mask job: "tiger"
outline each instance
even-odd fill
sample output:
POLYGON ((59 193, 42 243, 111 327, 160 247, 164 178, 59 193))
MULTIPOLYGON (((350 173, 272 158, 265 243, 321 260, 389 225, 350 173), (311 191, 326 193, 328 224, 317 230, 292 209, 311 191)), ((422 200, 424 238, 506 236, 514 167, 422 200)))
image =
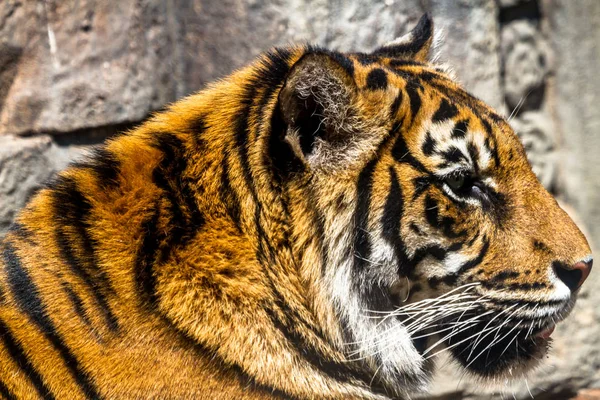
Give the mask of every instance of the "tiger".
POLYGON ((520 141, 505 118, 461 87, 447 67, 432 60, 436 38, 431 17, 426 13, 409 33, 368 53, 344 53, 312 45, 291 45, 266 52, 248 66, 159 111, 137 127, 111 138, 83 160, 76 161, 35 194, 17 217, 2 242, 0 264, 0 396, 6 399, 399 399, 428 388, 439 352, 448 352, 460 370, 485 380, 518 377, 532 370, 548 351, 554 326, 568 316, 592 267, 591 250, 584 236, 532 172, 520 141))

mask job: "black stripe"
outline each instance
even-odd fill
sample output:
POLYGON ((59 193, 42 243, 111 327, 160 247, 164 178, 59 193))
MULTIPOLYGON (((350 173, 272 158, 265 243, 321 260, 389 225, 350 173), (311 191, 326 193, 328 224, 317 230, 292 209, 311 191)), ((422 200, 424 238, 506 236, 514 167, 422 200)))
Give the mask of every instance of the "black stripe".
POLYGON ((167 208, 161 207, 161 199, 156 200, 150 216, 141 225, 141 244, 137 252, 134 266, 138 293, 144 304, 152 308, 156 307, 156 277, 154 271, 155 266, 164 262, 169 258, 174 247, 186 245, 196 234, 205 222, 203 214, 199 210, 194 189, 192 189, 193 179, 186 175, 188 163, 188 158, 183 141, 171 133, 157 132, 152 139, 151 145, 163 153, 161 160, 153 172, 153 182, 162 192, 161 198, 167 200, 167 208), (159 226, 161 218, 167 219, 163 226, 159 226))
POLYGON ((50 391, 47 385, 45 384, 41 375, 35 368, 27 356, 23 348, 11 333, 7 325, 0 319, 0 340, 10 356, 18 367, 23 370, 24 374, 31 382, 40 396, 45 399, 54 399, 54 395, 50 391))
POLYGON ((168 258, 173 247, 177 245, 185 245, 204 224, 204 218, 198 208, 194 192, 190 187, 190 181, 185 175, 187 168, 187 156, 183 142, 174 135, 166 133, 158 133, 154 139, 153 146, 163 152, 163 158, 153 172, 153 180, 156 186, 161 189, 169 204, 171 219, 168 225, 169 230, 168 235, 169 240, 165 245, 163 256, 164 259, 168 258))
POLYGON ((444 159, 446 163, 452 164, 454 163, 458 163, 462 160, 467 161, 467 159, 466 155, 462 153, 462 151, 458 148, 454 146, 450 146, 449 148, 439 153, 444 159))
POLYGON ((404 67, 409 66, 409 67, 416 66, 421 66, 423 67, 427 65, 424 63, 412 60, 406 59, 393 59, 389 61, 389 66, 392 68, 404 67))
POLYGON ((424 210, 427 222, 435 229, 440 229, 439 220, 439 205, 438 201, 431 197, 432 196, 426 195, 424 202, 424 210))
POLYGON ((454 118, 458 113, 458 109, 455 105, 450 103, 446 98, 443 98, 438 109, 434 114, 432 118, 432 122, 437 122, 446 120, 454 118))
MULTIPOLYGON (((257 76, 256 82, 247 85, 245 94, 242 99, 240 113, 235 117, 234 122, 236 146, 246 185, 255 203, 255 215, 254 222, 258 232, 259 244, 257 257, 271 263, 275 256, 275 251, 270 240, 268 239, 260 220, 261 210, 261 204, 254 183, 248 154, 250 143, 248 142, 251 128, 257 129, 256 135, 267 134, 273 135, 274 132, 266 132, 269 127, 268 123, 273 121, 275 110, 266 110, 267 105, 285 79, 289 70, 288 62, 290 54, 286 51, 274 59, 270 59, 262 73, 257 76), (259 117, 256 126, 250 128, 248 119, 253 112, 259 117), (260 87, 264 88, 258 102, 255 101, 260 87)), ((270 190, 279 192, 278 186, 279 182, 275 173, 270 190)), ((343 57, 338 62, 343 62, 348 59, 343 57)), ((333 52, 324 52, 330 56, 334 54, 333 52)))
POLYGON ((462 241, 458 242, 455 242, 448 247, 447 250, 449 252, 455 252, 459 250, 464 246, 464 242, 462 241))
POLYGON ((182 330, 176 325, 172 325, 172 332, 177 335, 178 342, 187 349, 194 351, 200 357, 207 360, 219 370, 230 374, 235 381, 239 382, 242 386, 255 389, 266 393, 270 396, 283 400, 301 400, 296 397, 290 395, 272 386, 257 382, 254 376, 249 375, 241 366, 230 361, 223 359, 217 351, 204 343, 199 343, 197 339, 191 336, 186 332, 182 330))
POLYGON ((349 58, 338 52, 328 52, 331 58, 335 60, 346 72, 350 77, 354 77, 354 63, 349 58))
POLYGON ((415 266, 417 265, 427 257, 430 256, 440 261, 444 260, 447 254, 448 250, 436 244, 427 245, 416 250, 411 258, 411 263, 415 266))
POLYGON ((91 327, 92 325, 88 317, 84 307, 82 299, 75 292, 66 282, 61 282, 62 286, 70 300, 73 304, 74 309, 76 313, 88 327, 91 327))
MULTIPOLYGON (((266 261, 267 265, 273 260, 275 253, 265 233, 261 221, 261 204, 257 193, 252 174, 248 152, 250 131, 249 121, 253 108, 254 98, 257 94, 258 89, 256 85, 247 85, 245 95, 241 102, 242 107, 236 115, 234 119, 234 126, 236 147, 245 184, 254 202, 254 223, 257 230, 258 241, 257 258, 261 261, 266 261)), ((266 94, 263 98, 264 105, 266 103, 266 94)))
POLYGON ((443 83, 448 83, 455 84, 455 82, 451 80, 448 76, 444 75, 445 72, 437 70, 435 72, 429 71, 420 71, 417 75, 416 73, 417 78, 423 81, 428 83, 432 81, 433 80, 440 80, 445 82, 443 83))
POLYGON ((288 49, 282 48, 276 48, 266 53, 261 60, 262 62, 257 69, 256 72, 255 80, 269 87, 274 88, 279 86, 284 81, 288 74, 290 69, 290 59, 292 54, 288 49))
POLYGON ((95 252, 96 242, 91 236, 88 230, 91 225, 88 221, 91 208, 91 204, 77 188, 75 181, 71 178, 61 177, 55 187, 53 194, 53 204, 55 211, 55 231, 56 241, 62 257, 73 273, 83 280, 97 302, 110 330, 118 331, 118 322, 108 303, 107 296, 114 293, 106 272, 99 267, 95 252), (76 242, 82 249, 77 249, 72 245, 76 242))
POLYGON ((470 248, 472 246, 479 236, 480 232, 478 231, 476 231, 474 236, 468 241, 466 245, 470 248))
POLYGON ((451 133, 451 137, 457 139, 461 139, 465 137, 468 129, 469 123, 469 121, 465 119, 456 123, 451 133))
POLYGON ((90 377, 80 364, 78 360, 64 342, 57 331, 44 306, 37 288, 27 272, 23 267, 15 251, 10 244, 6 243, 3 255, 6 267, 7 280, 11 288, 14 299, 20 309, 28 315, 29 319, 37 325, 46 338, 57 350, 79 386, 86 395, 90 398, 100 398, 99 394, 94 386, 90 377))
POLYGON ((479 165, 479 151, 475 144, 471 142, 469 142, 468 146, 467 144, 467 149, 472 160, 473 166, 476 177, 479 173, 480 168, 479 165))
POLYGON ((413 201, 417 199, 431 186, 432 182, 432 178, 429 176, 420 176, 413 179, 414 190, 412 198, 413 201))
POLYGON ((366 80, 366 88, 372 90, 379 90, 386 89, 388 84, 387 75, 383 69, 379 68, 375 68, 368 73, 366 80))
POLYGON ((398 272, 400 276, 407 276, 411 273, 413 266, 409 261, 407 256, 406 247, 401 234, 401 225, 404 209, 404 202, 402 190, 395 170, 391 165, 390 170, 390 189, 385 203, 381 221, 382 227, 382 236, 392 245, 398 264, 398 272))
POLYGON ((277 330, 281 332, 287 342, 289 342, 311 366, 338 381, 346 383, 351 382, 356 377, 356 373, 349 364, 344 364, 330 361, 314 348, 308 344, 302 335, 297 332, 292 325, 283 322, 280 316, 277 315, 275 311, 265 308, 271 321, 277 330))
POLYGON ((419 226, 414 223, 410 223, 409 228, 416 234, 423 237, 424 233, 419 226))
POLYGON ((366 165, 359 175, 357 182, 357 191, 356 206, 353 219, 354 221, 353 266, 354 270, 353 279, 353 285, 356 292, 361 294, 361 297, 368 309, 385 310, 393 310, 393 305, 388 290, 382 287, 374 280, 370 278, 373 274, 373 269, 368 260, 371 258, 372 246, 369 235, 369 218, 371 206, 373 183, 373 176, 379 157, 375 157, 366 165))
POLYGON ((425 167, 425 166, 416 159, 409 150, 406 142, 401 132, 398 132, 396 140, 392 149, 392 155, 395 160, 400 163, 405 163, 411 166, 416 169, 420 172, 425 173, 431 175, 429 171, 425 167))
POLYGON ((241 170, 243 175, 244 181, 254 200, 258 199, 257 198, 249 165, 249 162, 246 147, 248 143, 249 135, 249 117, 252 110, 252 104, 257 92, 257 86, 249 84, 245 89, 245 93, 243 97, 240 101, 241 107, 235 115, 233 119, 233 129, 235 133, 235 149, 240 160, 241 170))
POLYGON ((9 233, 14 235, 21 240, 31 245, 35 245, 36 244, 33 239, 34 235, 32 231, 18 222, 14 222, 9 228, 7 234, 9 233))
POLYGON ((483 241, 483 245, 477 257, 471 260, 465 262, 459 269, 456 274, 458 276, 463 274, 469 270, 481 264, 487 253, 489 249, 489 245, 490 243, 488 238, 484 236, 483 241))
MULTIPOLYGON (((429 84, 435 89, 439 91, 448 97, 457 99, 463 105, 470 108, 475 114, 482 116, 486 116, 490 118, 495 122, 501 124, 507 124, 504 120, 496 114, 483 102, 459 87, 453 85, 451 88, 440 83, 430 81, 429 84)), ((497 150, 497 142, 491 126, 488 120, 484 117, 480 117, 483 126, 494 145, 491 151, 493 157, 498 166, 500 166, 500 159, 497 150)))
MULTIPOLYGON (((531 308, 543 306, 551 306, 564 305, 564 300, 537 301, 533 301, 518 299, 520 300, 511 299, 507 300, 499 299, 493 298, 495 299, 490 298, 490 302, 494 305, 502 306, 525 305, 530 306, 531 308)), ((485 296, 485 294, 481 293, 476 293, 479 295, 485 296)), ((489 308, 494 308, 493 306, 489 308)))
POLYGON ((369 218, 369 214, 373 184, 372 179, 377 162, 377 158, 373 158, 363 169, 359 175, 357 183, 357 202, 353 218, 355 231, 353 247, 355 256, 354 259, 354 267, 356 271, 360 271, 369 266, 364 259, 369 259, 371 254, 371 245, 368 233, 369 229, 368 224, 369 218))
POLYGON ((520 275, 520 273, 515 271, 501 271, 492 277, 491 280, 497 283, 502 283, 507 280, 512 279, 518 278, 520 275))
POLYGON ((426 134, 425 139, 421 147, 421 149, 424 155, 429 156, 430 156, 434 153, 435 149, 436 143, 432 136, 429 130, 426 134))
POLYGON ((154 307, 156 306, 156 278, 154 274, 154 266, 158 259, 163 258, 159 256, 163 250, 161 245, 166 238, 163 230, 159 229, 158 225, 160 217, 160 203, 157 201, 149 218, 144 221, 141 226, 141 232, 142 238, 140 247, 137 251, 134 265, 136 278, 137 290, 141 296, 144 303, 154 307))
POLYGON ((499 155, 497 150, 498 146, 491 124, 484 118, 480 118, 481 121, 487 134, 487 138, 485 138, 490 140, 485 142, 495 162, 496 167, 500 167, 501 164, 499 155), (491 141, 492 145, 489 144, 489 141, 491 141))
POLYGON ((222 165, 220 188, 220 194, 221 200, 226 208, 229 216, 232 220, 237 228, 238 232, 242 232, 241 212, 238 194, 231 185, 229 173, 229 162, 228 155, 224 154, 222 165))
MULTIPOLYGON (((310 213, 311 225, 314 231, 312 234, 313 239, 317 241, 318 248, 320 252, 321 266, 321 273, 323 277, 327 271, 328 261, 328 250, 325 244, 325 230, 324 225, 325 217, 323 211, 317 207, 317 196, 311 187, 307 185, 306 190, 307 204, 307 209, 310 213)), ((297 256, 301 259, 301 255, 297 256)))
POLYGON ((202 149, 206 146, 205 139, 202 137, 208 128, 205 119, 202 117, 196 117, 190 125, 190 129, 195 146, 198 151, 202 149))
POLYGON ((412 120, 414 121, 421 107, 422 102, 419 91, 422 87, 419 85, 415 85, 409 82, 406 87, 406 91, 408 95, 410 102, 412 116, 412 120))
POLYGON ((56 242, 60 251, 62 259, 66 262, 72 272, 80 278, 85 284, 97 303, 105 319, 110 330, 113 331, 118 331, 118 322, 109 305, 105 294, 101 284, 97 284, 103 279, 99 279, 97 274, 92 275, 77 258, 75 255, 75 250, 71 247, 71 242, 64 231, 62 227, 57 227, 55 232, 56 238, 56 242))
POLYGON ((0 395, 3 399, 10 400, 17 400, 17 398, 10 390, 6 385, 4 382, 0 381, 0 395))
POLYGON ((94 160, 89 167, 92 169, 102 185, 118 185, 118 176, 120 172, 120 164, 115 155, 103 147, 102 147, 94 151, 94 160))
POLYGON ((402 189, 398 181, 398 177, 393 166, 390 166, 389 170, 390 174, 390 189, 385 203, 381 221, 383 237, 393 242, 397 238, 401 238, 401 221, 403 214, 403 205, 404 205, 402 189))
POLYGON ((461 88, 455 85, 455 82, 445 79, 444 82, 437 82, 434 80, 428 80, 427 84, 449 98, 456 100, 456 102, 460 102, 461 106, 469 107, 474 113, 480 115, 489 114, 489 107, 478 99, 461 88), (450 83, 452 86, 445 86, 450 83))
MULTIPOLYGON (((392 120, 396 118, 397 114, 402 103, 403 97, 403 92, 399 91, 390 108, 390 117, 392 120)), ((400 123, 398 127, 398 129, 400 129, 402 124, 400 123)))
POLYGON ((120 173, 120 163, 114 154, 108 150, 105 146, 93 150, 89 157, 80 162, 73 163, 73 167, 77 168, 88 169, 98 178, 99 185, 104 188, 109 188, 118 185, 118 177, 120 173))
MULTIPOLYGON (((249 120, 253 110, 253 105, 258 94, 259 84, 266 84, 259 80, 246 86, 244 95, 240 101, 241 107, 237 114, 234 117, 233 123, 235 135, 235 149, 237 152, 243 177, 246 187, 250 194, 254 202, 254 223, 257 230, 258 239, 257 258, 269 265, 273 260, 275 253, 268 240, 261 222, 261 206, 252 175, 248 153, 250 131, 249 120)), ((261 107, 260 111, 264 113, 264 108, 274 88, 265 91, 261 100, 261 107)))
POLYGON ((352 54, 361 65, 366 66, 373 65, 371 64, 377 63, 381 60, 379 57, 371 55, 372 54, 359 53, 356 53, 352 54))

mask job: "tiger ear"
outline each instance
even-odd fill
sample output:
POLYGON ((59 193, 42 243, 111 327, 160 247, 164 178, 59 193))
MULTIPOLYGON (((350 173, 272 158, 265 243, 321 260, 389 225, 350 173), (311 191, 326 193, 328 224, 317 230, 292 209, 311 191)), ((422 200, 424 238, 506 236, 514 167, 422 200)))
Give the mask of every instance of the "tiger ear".
POLYGON ((351 61, 336 53, 317 52, 304 55, 292 68, 279 95, 279 111, 286 126, 285 139, 291 146, 295 154, 307 164, 321 164, 325 162, 333 162, 330 155, 351 139, 351 124, 352 106, 357 91, 353 76, 353 65, 351 61))
POLYGON ((433 41, 434 33, 433 22, 430 15, 426 13, 422 16, 413 30, 405 35, 394 40, 375 50, 372 54, 378 56, 382 56, 394 58, 405 58, 417 61, 424 62, 428 60, 433 41))

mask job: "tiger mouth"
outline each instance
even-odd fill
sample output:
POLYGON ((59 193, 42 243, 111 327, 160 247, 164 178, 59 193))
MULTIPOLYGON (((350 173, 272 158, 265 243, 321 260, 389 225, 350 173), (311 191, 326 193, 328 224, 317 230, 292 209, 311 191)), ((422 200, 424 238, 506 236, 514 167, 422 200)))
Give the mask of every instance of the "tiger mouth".
POLYGON ((545 300, 535 299, 535 294, 530 298, 512 299, 496 297, 497 293, 487 294, 482 291, 479 284, 473 283, 458 287, 443 295, 406 303, 402 301, 409 297, 397 300, 396 309, 393 313, 403 324, 411 337, 414 346, 426 362, 442 352, 449 352, 453 358, 469 372, 484 378, 511 377, 506 374, 524 373, 534 368, 545 355, 550 347, 555 326, 569 315, 575 305, 575 297, 559 300, 545 300))
MULTIPOLYGON (((548 351, 552 342, 552 335, 557 324, 563 320, 571 312, 572 305, 568 302, 561 307, 555 309, 553 313, 547 314, 540 318, 525 317, 521 318, 498 318, 503 312, 509 315, 505 310, 491 313, 488 318, 482 318, 471 324, 464 323, 462 329, 457 329, 455 333, 444 338, 443 345, 464 368, 476 375, 486 378, 498 377, 510 370, 513 375, 516 371, 526 372, 534 368, 548 351)), ((468 322, 463 313, 462 317, 448 319, 445 323, 461 327, 461 319, 468 322)), ((483 306, 476 311, 469 314, 471 319, 491 311, 483 306)))
POLYGON ((548 340, 551 336, 555 329, 555 326, 557 326, 553 324, 543 330, 539 331, 535 336, 545 340, 548 340))
POLYGON ((450 350, 453 357, 468 371, 483 377, 496 377, 503 374, 509 370, 515 371, 520 370, 524 372, 534 367, 537 363, 548 350, 552 341, 551 334, 555 326, 553 322, 549 322, 540 327, 527 326, 501 327, 495 327, 491 329, 483 323, 475 325, 447 339, 444 344, 450 350), (492 333, 487 336, 480 334, 487 329, 492 333))
POLYGON ((523 299, 510 302, 491 298, 480 293, 474 285, 463 290, 456 290, 439 297, 417 302, 416 305, 405 305, 402 309, 408 310, 405 316, 398 312, 397 316, 407 328, 413 340, 413 344, 426 361, 447 350, 457 362, 469 372, 484 378, 492 378, 504 376, 506 372, 526 372, 534 368, 545 355, 550 347, 555 326, 570 314, 575 302, 573 298, 560 301, 536 301, 523 299), (418 303, 427 303, 423 307, 418 303))

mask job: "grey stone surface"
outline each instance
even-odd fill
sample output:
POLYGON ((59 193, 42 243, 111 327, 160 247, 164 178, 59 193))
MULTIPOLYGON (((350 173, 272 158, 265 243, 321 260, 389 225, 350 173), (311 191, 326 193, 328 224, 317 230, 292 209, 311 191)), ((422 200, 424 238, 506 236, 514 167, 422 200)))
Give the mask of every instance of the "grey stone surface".
MULTIPOLYGON (((242 66, 268 47, 294 42, 310 42, 341 50, 368 51, 408 31, 424 11, 432 13, 437 28, 445 31, 440 59, 453 66, 458 78, 467 89, 508 116, 524 97, 524 104, 514 114, 511 122, 526 146, 531 163, 543 184, 567 202, 588 230, 593 247, 600 245, 600 106, 600 78, 600 0, 330 0, 218 1, 200 0, 82 0, 60 1, 4 0, 0 2, 0 237, 16 211, 42 182, 88 148, 114 132, 143 119, 148 113, 242 66)), ((600 334, 600 294, 593 290, 600 278, 593 273, 572 316, 556 330, 554 350, 543 367, 526 381, 517 378, 515 386, 499 382, 496 387, 485 387, 448 364, 434 377, 432 399, 457 399, 528 398, 530 390, 536 399, 566 399, 584 387, 600 387, 600 346, 596 339, 600 334)))
MULTIPOLYGON (((545 9, 549 17, 549 28, 556 61, 555 97, 557 128, 562 152, 558 163, 563 175, 565 198, 577 209, 587 226, 593 246, 596 250, 600 248, 600 106, 600 80, 597 75, 600 70, 600 2, 593 0, 585 0, 574 2, 566 0, 549 0, 544 2, 545 9)), ((568 333, 572 338, 567 358, 570 363, 567 371, 561 369, 554 378, 558 380, 568 375, 568 371, 577 378, 573 384, 600 388, 600 345, 597 339, 600 335, 600 294, 596 289, 600 283, 600 275, 596 273, 590 277, 588 298, 580 305, 568 333)))
POLYGON ((105 1, 83 0, 62 2, 6 0, 0 3, 0 55, 9 51, 19 55, 8 70, 0 75, 0 99, 5 98, 0 111, 0 134, 18 134, 40 132, 60 133, 86 128, 140 120, 151 111, 184 94, 176 44, 182 42, 173 16, 174 8, 173 2, 151 1, 105 1))
POLYGON ((431 3, 431 11, 437 26, 444 31, 444 39, 441 49, 441 60, 445 61, 455 69, 458 79, 469 91, 500 111, 505 112, 501 88, 500 72, 501 64, 499 49, 499 22, 497 18, 498 8, 495 0, 462 0, 458 1, 434 0, 431 3))
POLYGON ((548 49, 536 22, 527 20, 516 20, 504 26, 501 32, 501 49, 503 61, 504 85, 504 93, 507 105, 511 110, 517 108, 523 110, 539 108, 544 94, 546 76, 548 72, 548 49))
POLYGON ((432 11, 441 27, 446 27, 448 43, 445 53, 450 62, 456 61, 458 77, 478 95, 496 106, 501 105, 499 86, 498 30, 493 0, 473 1, 472 7, 449 8, 443 0, 424 8, 418 0, 397 1, 391 0, 371 2, 366 0, 305 2, 300 0, 254 1, 148 0, 142 1, 126 0, 115 2, 92 0, 32 2, 28 1, 8 0, 0 3, 0 67, 0 129, 0 133, 25 134, 40 132, 58 134, 78 130, 141 120, 150 112, 242 66, 265 49, 292 42, 310 42, 344 50, 370 50, 406 32, 425 11, 432 11))
POLYGON ((39 188, 40 184, 48 179, 54 171, 53 162, 50 158, 52 139, 48 136, 42 136, 24 139, 11 136, 0 136, 0 200, 0 234, 6 231, 18 209, 24 206, 26 201, 35 190, 39 188))
POLYGON ((534 0, 498 0, 498 3, 500 7, 505 8, 514 7, 528 3, 532 3, 536 1, 534 0))
POLYGON ((12 135, 1 135, 0 140, 0 239, 5 233, 19 209, 23 207, 31 196, 59 171, 63 169, 73 160, 84 156, 91 148, 89 144, 98 143, 98 137, 93 137, 86 139, 73 140, 67 145, 55 141, 50 135, 40 135, 33 137, 24 138, 12 135))

